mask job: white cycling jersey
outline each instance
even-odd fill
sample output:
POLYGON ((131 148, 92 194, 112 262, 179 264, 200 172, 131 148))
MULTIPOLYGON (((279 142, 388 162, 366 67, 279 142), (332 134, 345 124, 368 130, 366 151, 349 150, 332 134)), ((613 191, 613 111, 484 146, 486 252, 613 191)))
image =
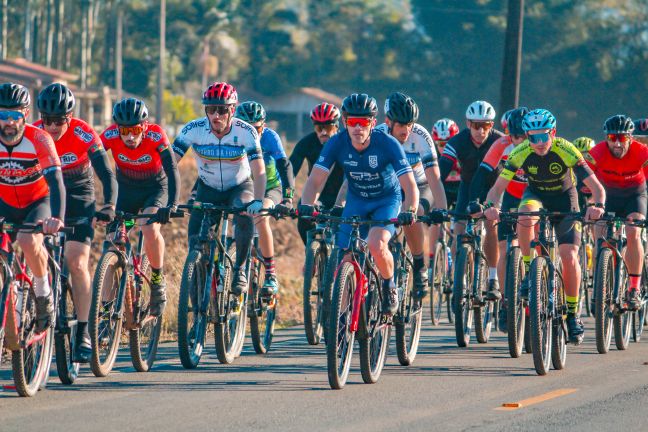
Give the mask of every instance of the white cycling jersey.
MULTIPOLYGON (((437 155, 432 138, 428 131, 422 126, 417 123, 415 123, 409 136, 405 143, 401 144, 411 167, 417 184, 423 184, 427 183, 425 169, 433 166, 438 165, 438 160, 437 155)), ((389 135, 388 125, 384 123, 375 128, 389 135)))
POLYGON ((239 119, 234 119, 229 133, 220 139, 213 134, 207 116, 192 121, 185 125, 173 143, 173 151, 181 157, 191 148, 197 164, 199 178, 208 186, 219 191, 225 191, 237 186, 251 178, 250 161, 263 158, 258 133, 251 125, 239 119))

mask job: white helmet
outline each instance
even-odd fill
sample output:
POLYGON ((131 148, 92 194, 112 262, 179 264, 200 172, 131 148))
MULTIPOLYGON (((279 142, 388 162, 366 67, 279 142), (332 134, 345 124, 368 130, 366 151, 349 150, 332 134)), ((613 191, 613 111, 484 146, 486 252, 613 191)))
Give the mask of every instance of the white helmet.
POLYGON ((472 102, 468 107, 466 113, 466 119, 473 121, 494 121, 496 114, 495 110, 492 105, 485 101, 479 101, 472 102))

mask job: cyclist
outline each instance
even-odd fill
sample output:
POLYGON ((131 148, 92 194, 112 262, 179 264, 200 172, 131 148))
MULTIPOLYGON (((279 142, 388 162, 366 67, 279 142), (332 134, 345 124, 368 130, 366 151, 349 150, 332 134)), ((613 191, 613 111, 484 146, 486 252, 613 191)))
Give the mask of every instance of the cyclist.
MULTIPOLYGON (((419 108, 412 98, 400 92, 390 94, 385 103, 384 108, 386 117, 385 122, 375 128, 396 138, 401 145, 412 169, 419 192, 419 198, 418 215, 427 214, 433 207, 443 209, 447 208, 444 189, 440 179, 437 156, 432 138, 426 129, 417 122, 419 114, 419 108)), ((421 223, 417 223, 412 226, 403 227, 413 258, 414 286, 413 294, 415 298, 424 298, 428 291, 427 271, 424 260, 424 228, 421 223)), ((439 234, 439 225, 433 225, 434 230, 429 244, 436 244, 439 234)))
MULTIPOLYGON (((644 220, 647 209, 647 201, 646 182, 648 171, 648 147, 634 140, 632 136, 634 125, 631 119, 624 115, 616 115, 607 119, 604 124, 604 130, 606 134, 606 140, 599 143, 593 148, 585 158, 596 175, 605 188, 607 198, 605 208, 606 212, 613 212, 616 216, 625 217, 629 220, 644 220)), ((626 229, 627 249, 625 257, 629 278, 626 302, 630 310, 637 310, 641 304, 641 299, 639 293, 644 256, 644 248, 641 239, 641 228, 627 224, 626 229)), ((602 229, 596 229, 598 236, 603 235, 602 229)))
MULTIPOLYGON (((203 92, 202 101, 206 116, 191 121, 184 126, 173 144, 173 150, 180 159, 191 148, 198 167, 198 184, 196 194, 196 201, 231 206, 237 208, 246 207, 248 215, 241 214, 234 216, 236 251, 232 291, 236 296, 247 292, 248 284, 245 266, 252 242, 254 229, 252 215, 258 214, 262 208, 266 189, 266 175, 262 152, 257 131, 250 124, 234 117, 238 96, 236 89, 226 82, 214 82, 203 92)), ((192 246, 199 232, 203 216, 203 211, 195 210, 191 214, 188 229, 189 245, 192 246)))
MULTIPOLYGON (((472 203, 485 193, 483 189, 487 184, 487 179, 490 174, 497 169, 499 165, 506 162, 512 150, 526 140, 526 135, 522 125, 523 117, 530 111, 525 107, 521 107, 506 112, 502 124, 507 134, 495 141, 485 156, 475 175, 470 188, 470 198, 472 203)), ((527 185, 527 181, 523 173, 518 171, 507 186, 503 196, 501 208, 507 211, 518 208, 522 196, 527 185)), ((505 224, 499 223, 497 229, 499 256, 502 257, 506 256, 507 240, 508 235, 512 233, 514 228, 511 224, 505 224)), ((500 309, 498 326, 501 331, 506 332, 507 326, 506 307, 500 309)), ((499 259, 497 266, 499 280, 505 280, 506 268, 506 259, 499 259)), ((500 291, 503 297, 503 287, 500 287, 500 291)))
POLYGON ((62 166, 63 179, 66 190, 66 204, 65 225, 74 227, 74 233, 66 237, 65 258, 70 275, 75 309, 78 321, 73 356, 75 362, 88 363, 91 353, 91 344, 87 326, 90 305, 91 281, 89 269, 90 246, 94 237, 93 219, 95 215, 95 186, 92 167, 102 183, 105 204, 99 212, 102 220, 110 222, 114 216, 117 191, 117 182, 99 136, 86 122, 71 115, 75 105, 75 97, 68 87, 58 82, 44 88, 38 95, 37 105, 42 118, 33 125, 47 131, 53 138, 62 166))
MULTIPOLYGON (((8 222, 20 224, 43 222, 43 233, 54 234, 64 226, 65 204, 65 191, 60 161, 53 141, 49 134, 34 126, 27 124, 26 119, 31 101, 28 89, 21 85, 12 83, 1 83, 0 88, 0 216, 8 222)), ((48 256, 44 246, 42 234, 19 232, 16 238, 24 254, 26 262, 33 274, 33 289, 35 294, 36 318, 36 332, 41 333, 53 324, 54 313, 51 287, 47 277, 47 264, 48 256)))
MULTIPOLYGON (((453 120, 446 118, 442 118, 433 124, 432 137, 436 147, 437 152, 440 156, 443 153, 446 143, 453 137, 459 133, 459 129, 457 125, 453 120)), ((459 186, 461 179, 460 175, 461 169, 458 162, 455 161, 449 174, 443 182, 446 198, 448 208, 453 207, 456 203, 459 186)))
POLYGON ((638 119, 634 120, 634 124, 635 128, 633 133, 633 137, 635 141, 648 145, 648 118, 638 119))
POLYGON ((151 289, 150 314, 154 316, 161 316, 166 303, 166 284, 163 270, 165 241, 160 232, 160 225, 168 222, 172 210, 177 204, 180 182, 178 170, 172 153, 167 135, 159 125, 148 122, 149 117, 148 110, 144 102, 135 98, 126 98, 115 104, 112 115, 114 123, 100 135, 106 150, 110 150, 116 165, 119 191, 115 210, 130 213, 157 213, 158 217, 156 222, 141 222, 144 249, 149 260, 151 268, 151 289))
MULTIPOLYGON (((573 142, 574 146, 578 149, 586 160, 588 159, 586 157, 589 152, 594 146, 596 144, 593 139, 585 136, 577 137, 573 142)), ((577 185, 577 189, 579 193, 579 207, 582 208, 586 207, 588 203, 591 199, 591 192, 582 182, 579 178, 577 185)))
MULTIPOLYGON (((239 119, 251 124, 258 132, 266 170, 267 183, 263 205, 264 209, 280 205, 286 214, 292 207, 292 200, 294 192, 294 178, 291 165, 286 155, 279 135, 273 130, 265 126, 266 112, 264 108, 259 102, 248 101, 240 104, 236 109, 235 116, 239 119)), ((262 290, 262 295, 270 297, 278 292, 278 283, 275 270, 273 238, 268 216, 256 216, 255 223, 259 236, 259 246, 262 256, 266 273, 265 280, 262 290)))
MULTIPOLYGON (((395 138, 375 129, 378 108, 375 99, 365 94, 355 93, 344 99, 342 109, 347 129, 333 137, 327 142, 319 158, 304 187, 299 212, 300 216, 313 215, 314 205, 334 163, 343 166, 346 179, 348 183, 347 202, 342 216, 357 216, 374 219, 388 219, 397 217, 401 225, 412 225, 415 220, 419 197, 415 179, 402 147, 395 138), (402 204, 405 210, 401 210, 401 187, 405 194, 402 204)), ((368 233, 368 247, 382 278, 382 311, 387 315, 394 315, 398 306, 398 294, 393 280, 394 264, 392 255, 388 248, 388 241, 395 231, 393 225, 373 225, 368 233)), ((347 225, 341 224, 335 241, 339 248, 345 249, 349 247, 351 228, 347 225)))
MULTIPOLYGON (((458 193, 456 208, 458 212, 466 212, 469 199, 471 183, 474 175, 486 154, 496 140, 504 135, 493 127, 496 114, 492 105, 484 101, 475 101, 468 106, 466 113, 466 122, 467 128, 448 141, 439 160, 441 179, 445 181, 456 161, 461 165, 461 181, 458 193)), ((486 235, 484 243, 484 249, 489 268, 488 298, 494 300, 501 298, 497 273, 498 252, 497 245, 497 233, 494 223, 488 222, 486 226, 486 235)), ((465 224, 457 223, 455 227, 455 234, 463 234, 465 230, 465 224)), ((486 179, 488 186, 492 185, 499 171, 495 171, 486 179)))
MULTIPOLYGON (((527 135, 528 140, 518 146, 510 153, 504 169, 487 196, 487 201, 490 207, 485 210, 486 217, 494 221, 498 219, 502 196, 508 184, 520 169, 527 176, 528 184, 520 203, 519 211, 536 211, 543 207, 550 211, 565 212, 579 211, 575 179, 574 175, 579 176, 592 192, 596 204, 587 208, 586 219, 596 220, 603 214, 605 192, 578 150, 569 142, 562 138, 556 137, 556 118, 546 109, 535 109, 525 115, 522 126, 527 135)), ((562 272, 568 310, 567 322, 569 338, 572 343, 581 344, 584 332, 583 324, 578 315, 578 300, 581 268, 578 259, 578 250, 580 242, 581 224, 573 218, 564 217, 555 225, 562 265, 562 272)), ((521 287, 521 296, 528 298, 528 272, 531 259, 531 246, 536 218, 520 217, 517 226, 520 247, 526 269, 526 274, 521 287)))
MULTIPOLYGON (((310 115, 314 128, 314 132, 310 133, 297 142, 290 156, 290 162, 293 168, 294 176, 298 174, 305 159, 308 165, 308 174, 310 175, 313 167, 316 163, 323 147, 330 138, 339 131, 340 111, 335 105, 324 102, 314 107, 310 115)), ((334 207, 344 179, 344 173, 342 167, 336 163, 319 197, 319 202, 324 208, 329 209, 334 207)), ((305 246, 307 241, 307 232, 315 227, 315 223, 309 219, 299 218, 297 224, 298 230, 305 246)))

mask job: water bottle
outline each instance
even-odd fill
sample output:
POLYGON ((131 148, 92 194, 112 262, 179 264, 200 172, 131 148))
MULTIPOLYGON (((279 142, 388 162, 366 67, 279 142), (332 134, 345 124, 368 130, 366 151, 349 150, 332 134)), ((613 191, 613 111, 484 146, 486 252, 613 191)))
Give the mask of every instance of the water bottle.
POLYGON ((447 270, 448 272, 452 271, 453 260, 452 259, 452 253, 451 249, 447 246, 446 247, 446 251, 448 259, 447 262, 448 262, 448 266, 447 270))

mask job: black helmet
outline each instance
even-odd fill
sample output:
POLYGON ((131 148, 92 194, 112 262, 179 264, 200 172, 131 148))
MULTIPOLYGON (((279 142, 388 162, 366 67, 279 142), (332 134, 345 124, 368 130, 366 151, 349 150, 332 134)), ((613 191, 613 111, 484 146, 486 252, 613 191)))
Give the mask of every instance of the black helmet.
POLYGON ((116 104, 113 109, 113 119, 118 125, 127 126, 135 126, 147 120, 149 116, 147 107, 143 101, 135 98, 128 98, 122 100, 116 104))
POLYGON ((347 116, 370 117, 376 117, 378 110, 377 103, 375 99, 366 94, 360 94, 354 93, 344 99, 342 105, 342 112, 347 116))
POLYGON ((10 83, 2 83, 0 86, 0 108, 24 108, 29 106, 31 102, 30 94, 28 89, 20 84, 10 83))
POLYGON ((520 107, 510 111, 507 123, 507 128, 510 135, 516 135, 518 136, 525 135, 525 132, 522 126, 523 119, 530 110, 526 107, 520 107))
POLYGON ((631 134, 634 130, 634 125, 632 120, 630 117, 620 114, 618 114, 607 119, 604 124, 604 128, 603 128, 606 133, 612 133, 631 134))
POLYGON ((389 96, 385 102, 385 115, 391 120, 402 124, 406 124, 418 121, 419 111, 418 106, 412 98, 400 92, 394 92, 389 96))
POLYGON ((634 120, 634 135, 637 136, 648 136, 648 119, 646 118, 641 118, 643 119, 638 119, 634 120))
POLYGON ((53 117, 58 116, 62 117, 73 111, 75 104, 75 97, 68 87, 59 83, 53 83, 44 88, 38 95, 37 104, 38 109, 42 114, 53 117))

